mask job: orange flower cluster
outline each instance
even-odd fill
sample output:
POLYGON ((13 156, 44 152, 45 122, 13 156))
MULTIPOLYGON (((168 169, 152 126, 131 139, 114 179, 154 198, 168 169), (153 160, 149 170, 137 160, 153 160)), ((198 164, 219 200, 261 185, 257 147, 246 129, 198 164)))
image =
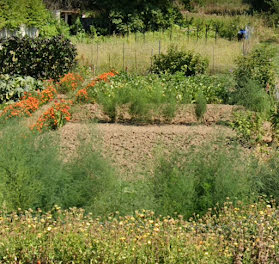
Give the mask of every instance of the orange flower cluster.
POLYGON ((72 101, 66 101, 62 99, 60 102, 55 102, 54 106, 49 108, 46 112, 41 115, 37 121, 36 124, 31 127, 31 131, 35 129, 41 132, 43 130, 48 130, 50 129, 55 130, 63 126, 66 122, 71 120, 70 105, 71 107, 72 101))
POLYGON ((48 81, 47 88, 43 90, 43 91, 39 93, 40 100, 40 104, 42 105, 47 103, 53 100, 57 94, 57 91, 53 82, 54 81, 48 81))
POLYGON ((18 117, 31 116, 33 112, 34 112, 39 109, 40 106, 49 102, 54 98, 57 93, 57 92, 53 84, 54 83, 52 83, 48 85, 46 89, 41 92, 37 92, 37 94, 29 93, 25 93, 24 95, 19 102, 17 102, 4 108, 3 112, 0 115, 0 117, 5 117, 5 119, 8 119, 14 117, 18 117))
POLYGON ((100 75, 90 83, 87 85, 86 89, 91 88, 89 87, 93 87, 95 86, 97 82, 103 81, 108 82, 109 80, 109 78, 113 77, 119 73, 115 72, 111 71, 113 72, 104 73, 100 75))
POLYGON ((118 73, 116 72, 107 72, 109 73, 104 73, 100 75, 90 83, 84 88, 78 91, 75 96, 75 101, 80 103, 81 102, 88 102, 89 98, 87 90, 95 86, 97 82, 99 82, 103 81, 108 82, 109 80, 109 78, 113 77, 118 73))
POLYGON ((83 102, 88 102, 89 99, 87 89, 85 88, 80 90, 76 93, 75 97, 75 101, 80 103, 83 102))
POLYGON ((81 85, 84 80, 82 76, 78 74, 74 73, 68 73, 62 77, 58 83, 59 87, 59 90, 64 93, 65 92, 74 91, 79 87, 77 86, 81 85))
POLYGON ((104 73, 97 77, 97 80, 100 81, 109 81, 109 78, 112 77, 113 77, 117 74, 119 73, 115 72, 111 71, 113 72, 104 73))
POLYGON ((39 109, 40 103, 39 99, 35 97, 30 96, 27 98, 25 98, 22 100, 6 107, 5 107, 3 111, 0 115, 0 117, 5 117, 5 119, 10 119, 8 118, 16 117, 31 116, 33 112, 34 112, 39 109))

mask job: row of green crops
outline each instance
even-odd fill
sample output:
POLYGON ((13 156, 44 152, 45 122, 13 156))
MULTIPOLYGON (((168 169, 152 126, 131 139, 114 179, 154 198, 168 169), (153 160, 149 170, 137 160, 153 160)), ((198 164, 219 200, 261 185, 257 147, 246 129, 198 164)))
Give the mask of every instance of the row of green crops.
POLYGON ((196 94, 200 92, 204 93, 208 104, 222 103, 226 103, 229 89, 233 87, 233 81, 230 77, 221 75, 217 76, 200 75, 186 78, 183 74, 179 73, 174 75, 164 75, 160 76, 156 75, 141 76, 125 74, 121 74, 111 79, 109 83, 103 82, 96 85, 88 91, 92 99, 97 101, 104 96, 111 98, 123 95, 123 97, 130 93, 136 92, 141 93, 143 98, 145 93, 149 100, 150 103, 158 101, 158 103, 162 102, 166 102, 173 98, 179 103, 185 103, 187 104, 195 102, 196 94))
POLYGON ((229 81, 233 87, 233 81, 229 78, 225 76, 214 76, 200 75, 185 78, 182 72, 174 75, 164 75, 160 76, 156 75, 140 76, 126 74, 122 74, 110 79, 110 82, 101 82, 92 87, 89 87, 87 91, 91 102, 96 102, 103 106, 105 112, 114 120, 117 108, 125 105, 129 105, 130 114, 136 117, 147 117, 157 111, 162 110, 166 115, 170 117, 174 115, 177 104, 188 104, 195 103, 198 95, 201 94, 206 98, 206 102, 210 104, 221 103, 227 103, 229 96, 229 81))

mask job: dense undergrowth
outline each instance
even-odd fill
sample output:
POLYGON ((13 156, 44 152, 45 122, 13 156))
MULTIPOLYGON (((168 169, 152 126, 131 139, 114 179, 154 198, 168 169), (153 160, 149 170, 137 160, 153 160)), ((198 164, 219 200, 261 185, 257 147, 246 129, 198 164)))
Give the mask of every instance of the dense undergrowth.
POLYGON ((151 174, 146 176, 143 180, 127 181, 121 180, 119 173, 109 162, 103 158, 101 147, 95 138, 95 132, 91 130, 91 136, 85 143, 80 143, 75 155, 71 158, 61 149, 58 141, 60 136, 56 133, 35 133, 12 122, 1 129, 1 145, 0 174, 1 178, 0 193, 0 204, 8 211, 13 211, 19 207, 23 209, 33 208, 40 208, 44 211, 49 210, 56 204, 63 208, 76 207, 84 208, 95 215, 104 215, 111 212, 118 211, 122 214, 131 213, 135 210, 144 208, 154 210, 156 214, 171 215, 181 214, 188 218, 195 213, 204 214, 209 207, 214 207, 216 203, 223 203, 227 197, 231 197, 232 201, 240 200, 244 202, 253 202, 260 194, 272 195, 275 199, 279 199, 278 188, 278 159, 275 153, 263 164, 237 147, 232 145, 225 150, 218 142, 191 148, 184 152, 177 152, 173 150, 170 156, 158 157, 151 174))
POLYGON ((224 149, 224 140, 190 148, 186 151, 173 151, 170 155, 158 156, 152 174, 146 174, 143 180, 122 180, 117 170, 103 157, 100 144, 96 139, 96 132, 92 130, 88 139, 79 142, 78 150, 70 157, 60 146, 58 141, 60 137, 57 132, 37 134, 15 123, 1 128, 0 143, 0 201, 1 205, 0 218, 0 263, 56 263, 60 261, 64 263, 76 262, 117 263, 156 263, 161 260, 165 263, 231 263, 239 258, 251 264, 258 260, 266 261, 261 263, 271 263, 275 259, 279 244, 277 237, 278 221, 278 209, 275 202, 279 200, 278 159, 276 152, 264 163, 231 143, 224 149), (258 196, 267 197, 272 196, 273 201, 266 199, 258 201, 258 196))
POLYGON ((0 216, 0 232, 1 236, 0 251, 0 263, 7 263, 112 263, 116 264, 125 263, 213 263, 276 263, 278 259, 278 216, 279 210, 274 201, 263 200, 247 205, 239 203, 234 207, 229 200, 223 205, 219 206, 224 208, 219 210, 217 216, 215 209, 210 210, 207 215, 202 218, 196 217, 189 221, 184 220, 180 214, 176 218, 168 217, 158 217, 151 211, 138 211, 134 214, 123 217, 113 214, 102 220, 93 218, 85 214, 84 210, 75 208, 65 211, 56 206, 49 213, 43 213, 39 210, 35 211, 30 210, 24 211, 20 209, 11 214, 1 211, 0 216))

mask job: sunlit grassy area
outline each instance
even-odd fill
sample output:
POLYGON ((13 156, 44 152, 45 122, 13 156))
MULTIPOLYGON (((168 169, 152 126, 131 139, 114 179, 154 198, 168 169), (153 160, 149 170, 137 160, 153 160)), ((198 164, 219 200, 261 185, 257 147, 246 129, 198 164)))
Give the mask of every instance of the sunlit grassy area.
POLYGON ((187 31, 177 29, 173 31, 159 32, 152 32, 144 34, 131 34, 127 37, 115 36, 104 38, 88 44, 80 43, 77 44, 79 62, 83 65, 93 66, 96 74, 113 69, 118 71, 125 70, 129 72, 136 72, 142 74, 146 74, 152 63, 152 55, 158 54, 166 51, 172 45, 182 50, 193 50, 209 58, 209 71, 212 73, 231 71, 234 67, 234 61, 236 57, 251 49, 256 42, 256 39, 244 42, 230 41, 220 38, 216 40, 211 36, 206 40, 202 32, 198 39, 194 32, 188 37, 187 31))

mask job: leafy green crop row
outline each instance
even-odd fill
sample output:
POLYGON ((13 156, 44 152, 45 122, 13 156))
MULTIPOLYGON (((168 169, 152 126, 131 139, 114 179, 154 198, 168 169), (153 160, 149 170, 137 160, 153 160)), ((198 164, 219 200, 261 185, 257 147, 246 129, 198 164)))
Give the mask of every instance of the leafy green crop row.
POLYGON ((88 88, 88 95, 91 100, 103 106, 104 111, 113 119, 116 117, 118 107, 128 105, 130 114, 136 119, 145 119, 160 111, 164 115, 170 118, 175 114, 176 106, 180 104, 186 104, 195 103, 197 95, 202 93, 206 99, 206 103, 225 103, 228 99, 228 86, 229 88, 228 78, 221 76, 215 76, 213 77, 205 75, 194 76, 186 78, 182 72, 174 75, 159 75, 138 76, 126 74, 122 74, 110 79, 110 83, 102 82, 88 88))
POLYGON ((7 75, 0 75, 0 103, 4 103, 10 101, 14 101, 19 99, 23 96, 25 92, 30 92, 43 89, 43 83, 40 81, 38 81, 31 77, 14 77, 7 75))

